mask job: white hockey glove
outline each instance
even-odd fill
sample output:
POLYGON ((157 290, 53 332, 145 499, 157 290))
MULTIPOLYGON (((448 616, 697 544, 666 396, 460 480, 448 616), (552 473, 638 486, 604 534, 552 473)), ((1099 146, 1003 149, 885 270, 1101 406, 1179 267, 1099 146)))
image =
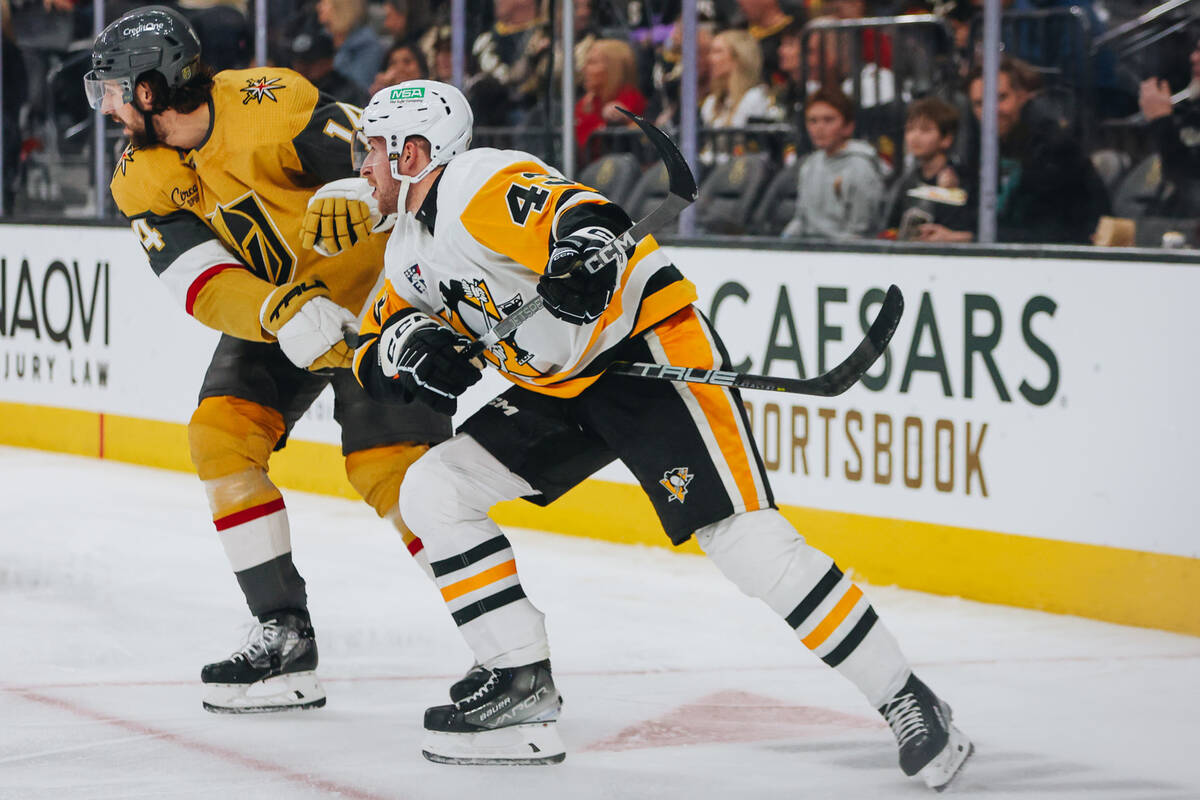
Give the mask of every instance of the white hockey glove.
POLYGON ((302 246, 325 256, 336 255, 369 235, 390 230, 396 219, 395 215, 382 216, 369 184, 364 178, 345 178, 324 185, 310 198, 302 223, 302 246))
POLYGON ((406 308, 388 319, 381 330, 378 345, 379 364, 384 376, 393 379, 407 400, 418 399, 440 413, 453 414, 457 407, 457 397, 481 378, 481 364, 466 358, 461 351, 470 343, 469 339, 413 308, 406 308))
POLYGON ((601 316, 611 300, 619 277, 626 267, 629 254, 620 246, 606 247, 616 239, 613 233, 601 226, 588 226, 554 242, 546 268, 538 283, 537 290, 544 300, 545 308, 555 317, 575 325, 584 325, 594 322, 601 316), (606 257, 596 272, 589 272, 585 265, 587 259, 604 249, 606 257))
POLYGON ((263 330, 275 337, 284 353, 297 367, 311 370, 349 367, 354 353, 343 340, 344 332, 357 330, 358 320, 354 314, 332 301, 326 284, 316 277, 303 281, 294 282, 278 287, 268 295, 260 310, 260 322, 263 330))

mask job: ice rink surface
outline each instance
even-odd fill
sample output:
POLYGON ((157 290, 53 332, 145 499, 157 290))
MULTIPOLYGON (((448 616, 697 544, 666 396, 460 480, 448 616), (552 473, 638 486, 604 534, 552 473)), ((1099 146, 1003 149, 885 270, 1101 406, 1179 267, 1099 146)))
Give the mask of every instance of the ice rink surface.
MULTIPOLYGON (((234 650, 250 619, 211 526, 200 484, 190 475, 19 449, 0 447, 0 798, 523 798, 916 798, 935 794, 898 771, 892 734, 851 685, 810 655, 766 607, 741 595, 704 558, 510 529, 527 594, 547 613, 556 679, 566 703, 560 727, 569 757, 558 766, 518 768, 439 766, 420 757, 421 719, 425 706, 446 702, 446 688, 472 661, 436 593, 409 558, 396 536, 364 504, 288 491, 296 562, 306 578, 329 705, 321 710, 257 716, 215 716, 201 710, 199 667, 234 650)), ((880 587, 867 588, 923 679, 950 702, 978 751, 946 796, 1004 798, 1199 798, 1200 639, 880 587)))

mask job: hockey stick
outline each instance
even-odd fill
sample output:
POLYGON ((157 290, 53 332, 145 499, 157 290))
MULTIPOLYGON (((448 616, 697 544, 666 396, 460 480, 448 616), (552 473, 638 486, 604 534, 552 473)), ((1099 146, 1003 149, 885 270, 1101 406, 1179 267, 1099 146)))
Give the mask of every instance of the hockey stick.
POLYGON ((704 369, 640 362, 615 362, 606 369, 607 373, 654 379, 718 385, 746 389, 754 389, 828 397, 840 395, 855 384, 885 350, 893 335, 902 315, 904 307, 903 297, 898 287, 890 285, 881 308, 866 335, 849 357, 828 372, 809 379, 795 379, 749 374, 723 370, 704 369))

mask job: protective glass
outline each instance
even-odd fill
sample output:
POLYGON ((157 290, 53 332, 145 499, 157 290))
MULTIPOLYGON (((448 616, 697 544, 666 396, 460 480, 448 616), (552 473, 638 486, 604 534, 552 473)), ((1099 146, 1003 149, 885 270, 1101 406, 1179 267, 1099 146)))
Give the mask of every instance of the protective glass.
POLYGON ((107 112, 112 110, 133 100, 133 92, 132 83, 130 77, 116 78, 100 78, 94 70, 87 73, 84 77, 85 93, 91 108, 107 112))

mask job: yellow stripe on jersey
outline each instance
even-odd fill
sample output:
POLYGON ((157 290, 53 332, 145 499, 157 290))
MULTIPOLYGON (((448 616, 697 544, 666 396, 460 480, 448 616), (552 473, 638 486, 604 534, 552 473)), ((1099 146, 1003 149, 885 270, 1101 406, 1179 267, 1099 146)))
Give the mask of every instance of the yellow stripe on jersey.
MULTIPOLYGON (((755 483, 754 473, 757 467, 750 462, 749 449, 743 435, 728 390, 723 387, 707 384, 686 383, 684 390, 690 391, 700 406, 706 421, 732 475, 747 511, 763 508, 755 483)), ((654 328, 654 332, 670 364, 705 369, 715 368, 713 352, 704 328, 694 308, 689 306, 654 328)))
MULTIPOLYGON (((507 166, 495 173, 473 197, 462 213, 460 219, 467 232, 482 245, 523 265, 539 275, 543 273, 554 237, 553 225, 558 207, 565 194, 585 191, 591 194, 594 190, 570 180, 547 174, 543 167, 532 161, 520 161, 507 166)), ((603 199, 596 195, 580 202, 603 203, 603 199)))

